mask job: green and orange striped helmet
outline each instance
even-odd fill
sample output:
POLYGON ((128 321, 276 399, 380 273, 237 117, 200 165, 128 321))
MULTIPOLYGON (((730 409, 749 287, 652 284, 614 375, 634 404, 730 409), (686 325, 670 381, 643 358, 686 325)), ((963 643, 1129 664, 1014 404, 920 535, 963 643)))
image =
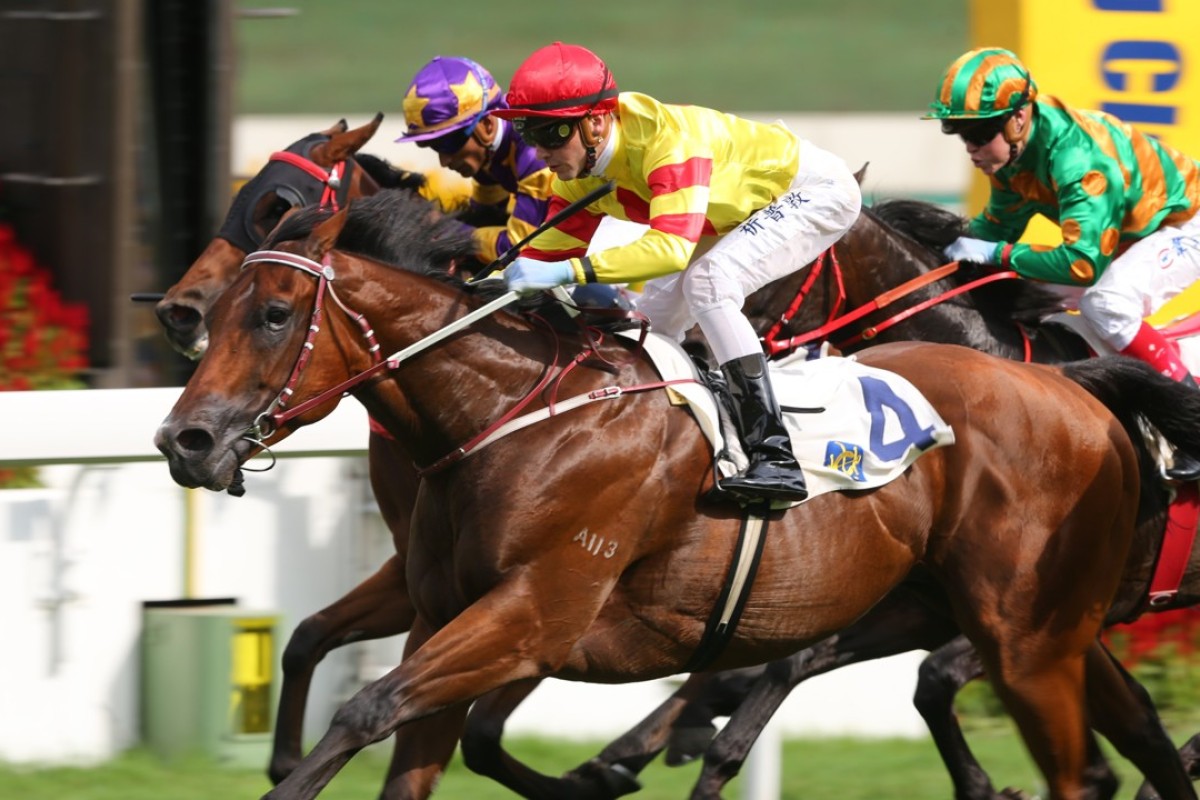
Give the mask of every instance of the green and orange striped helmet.
POLYGON ((1038 90, 1027 69, 1011 51, 992 47, 972 50, 959 57, 947 68, 938 85, 936 97, 924 119, 958 120, 987 119, 1007 115, 1036 98, 1038 90))

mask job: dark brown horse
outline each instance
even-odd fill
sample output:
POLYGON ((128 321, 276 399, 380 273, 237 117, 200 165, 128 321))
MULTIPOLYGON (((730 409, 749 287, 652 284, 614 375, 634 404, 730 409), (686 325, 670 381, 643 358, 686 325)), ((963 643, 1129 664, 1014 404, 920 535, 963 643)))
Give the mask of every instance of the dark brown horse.
POLYGON ((380 182, 354 158, 360 149, 373 135, 383 120, 380 113, 370 123, 351 130, 343 119, 327 129, 307 135, 277 153, 239 189, 217 235, 157 304, 155 311, 173 347, 193 360, 203 354, 208 339, 203 317, 218 295, 231 283, 245 254, 258 248, 266 234, 292 209, 321 203, 333 207, 380 191, 380 182))
MULTIPOLYGON (((1056 370, 1001 362, 965 348, 913 344, 882 347, 861 358, 912 380, 956 430, 958 444, 926 454, 902 479, 872 492, 826 495, 772 518, 772 533, 739 627, 715 666, 730 667, 777 657, 849 625, 921 561, 944 592, 956 623, 971 635, 1056 797, 1078 797, 1086 754, 1083 673, 1115 703, 1130 694, 1093 642, 1120 579, 1135 518, 1140 481, 1135 444, 1108 410, 1056 370), (1076 579, 1064 586, 1047 577, 1069 569, 1076 579), (1017 497, 1024 501, 1020 516, 1005 511, 1017 497)), ((410 537, 408 587, 419 614, 409 641, 416 647, 395 671, 358 694, 336 715, 331 731, 270 796, 313 797, 354 752, 402 727, 415 749, 452 748, 467 703, 494 688, 547 675, 611 682, 667 675, 684 667, 698 644, 730 560, 738 509, 698 499, 710 480, 710 457, 691 417, 657 392, 627 392, 616 402, 594 404, 500 440, 422 482, 410 537), (579 535, 604 538, 600 556, 578 543, 579 535), (538 474, 521 481, 519 465, 539 458, 538 474)), ((373 361, 363 330, 341 307, 363 314, 385 351, 401 350, 479 305, 469 290, 342 251, 329 252, 346 219, 343 213, 324 223, 305 241, 284 242, 313 221, 303 213, 281 231, 278 244, 318 261, 328 255, 339 297, 307 349, 303 345, 321 282, 321 265, 283 256, 245 271, 210 311, 212 347, 156 437, 179 483, 223 490, 256 445, 246 437, 288 382, 298 411, 268 443, 330 411, 351 375, 371 374, 352 388, 368 410, 411 448, 419 463, 433 464, 504 416, 549 374, 559 398, 653 384, 653 368, 614 343, 597 347, 604 369, 585 366, 594 339, 550 335, 524 318, 498 313, 385 374, 373 361), (580 358, 580 368, 554 371, 556 348, 580 358)), ((1145 409, 1179 446, 1195 451, 1195 402, 1189 393, 1141 372, 1129 402, 1158 404, 1145 409)), ((548 398, 529 394, 527 410, 543 408, 548 398)), ((350 251, 370 249, 352 238, 340 243, 350 251)))

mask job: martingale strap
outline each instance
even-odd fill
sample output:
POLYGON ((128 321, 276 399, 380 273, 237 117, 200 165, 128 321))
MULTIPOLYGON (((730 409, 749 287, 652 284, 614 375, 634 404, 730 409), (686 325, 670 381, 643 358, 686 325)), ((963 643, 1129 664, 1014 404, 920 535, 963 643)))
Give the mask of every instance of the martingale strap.
POLYGON ((699 645, 681 671, 686 672, 702 671, 719 656, 733 636, 753 584, 760 561, 769 523, 768 515, 769 504, 755 503, 747 507, 740 529, 737 546, 721 593, 708 620, 699 645))

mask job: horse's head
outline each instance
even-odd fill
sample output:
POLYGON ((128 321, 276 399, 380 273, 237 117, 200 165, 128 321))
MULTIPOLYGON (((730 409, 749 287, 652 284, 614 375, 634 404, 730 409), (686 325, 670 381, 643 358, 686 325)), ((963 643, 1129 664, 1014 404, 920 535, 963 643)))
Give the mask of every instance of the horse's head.
POLYGON ((349 369, 335 347, 316 347, 321 328, 345 325, 346 317, 335 312, 328 278, 334 269, 327 255, 342 228, 348 211, 342 210, 319 225, 307 240, 279 244, 279 258, 295 254, 299 268, 280 261, 248 262, 225 291, 217 297, 209 312, 211 347, 154 437, 156 445, 167 458, 173 478, 182 485, 220 490, 228 488, 239 466, 265 441, 274 443, 298 426, 318 420, 332 411, 340 396, 290 421, 283 429, 267 431, 263 423, 278 409, 288 407, 301 385, 334 385, 349 369))
POLYGON ((220 490, 229 486, 240 464, 263 444, 272 445, 296 428, 316 421, 332 411, 343 394, 382 370, 381 336, 377 341, 375 329, 383 330, 400 304, 417 311, 427 330, 445 324, 445 309, 435 309, 428 295, 439 280, 462 284, 447 275, 447 265, 474 247, 471 233, 410 192, 386 191, 338 211, 311 207, 286 218, 263 244, 267 249, 250 254, 231 285, 214 302, 208 313, 210 347, 154 439, 179 484, 220 490), (402 272, 422 274, 420 281, 405 280, 400 287, 389 285, 389 275, 402 272))
POLYGON ((232 282, 244 256, 255 249, 286 214, 300 207, 319 204, 342 207, 353 198, 375 194, 380 186, 367 170, 357 168, 353 156, 372 137, 383 119, 380 113, 370 123, 348 131, 344 119, 324 131, 309 134, 273 156, 265 166, 239 190, 217 235, 155 308, 173 348, 193 359, 204 354, 208 339, 204 317, 217 296, 232 282))

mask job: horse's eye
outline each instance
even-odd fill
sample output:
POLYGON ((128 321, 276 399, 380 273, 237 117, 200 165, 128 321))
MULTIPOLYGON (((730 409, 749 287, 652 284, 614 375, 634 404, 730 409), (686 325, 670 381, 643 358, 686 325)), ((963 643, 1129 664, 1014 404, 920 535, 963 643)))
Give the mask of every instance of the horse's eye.
POLYGON ((285 325, 289 318, 290 314, 287 309, 276 306, 268 309, 265 315, 265 321, 268 327, 275 330, 281 329, 285 325))

